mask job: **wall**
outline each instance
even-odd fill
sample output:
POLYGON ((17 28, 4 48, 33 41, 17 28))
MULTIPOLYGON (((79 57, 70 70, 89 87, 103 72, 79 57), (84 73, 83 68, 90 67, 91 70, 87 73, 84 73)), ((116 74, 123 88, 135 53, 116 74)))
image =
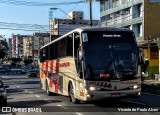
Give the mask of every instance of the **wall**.
POLYGON ((147 37, 151 37, 151 39, 156 38, 160 35, 160 20, 159 22, 160 18, 160 4, 150 3, 149 4, 149 0, 143 0, 145 1, 144 4, 144 39, 147 39, 147 37))

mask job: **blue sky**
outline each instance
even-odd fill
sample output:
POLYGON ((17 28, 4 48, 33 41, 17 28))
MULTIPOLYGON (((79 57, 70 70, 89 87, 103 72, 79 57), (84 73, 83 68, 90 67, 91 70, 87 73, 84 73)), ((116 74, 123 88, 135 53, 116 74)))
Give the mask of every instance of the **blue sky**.
MULTIPOLYGON (((2 3, 0 3, 0 22, 14 23, 23 24, 33 24, 44 25, 48 25, 49 23, 49 8, 51 8, 51 6, 25 6, 9 4, 5 4, 4 2, 2 3)), ((88 3, 85 3, 81 4, 77 4, 61 6, 54 6, 61 9, 67 13, 71 12, 72 11, 83 11, 84 13, 84 19, 89 19, 89 5, 88 3)), ((35 32, 31 31, 32 32, 25 31, 21 31, 4 29, 0 29, 0 35, 5 35, 6 39, 7 38, 11 37, 12 33, 14 34, 31 35, 35 32)), ((15 2, 18 1, 37 2, 48 3, 55 3, 70 2, 81 1, 79 0, 15 0, 15 2)), ((100 10, 99 3, 97 2, 93 2, 93 19, 100 19, 100 10)), ((54 11, 53 12, 53 18, 66 18, 66 15, 62 12, 60 10, 56 10, 54 11)), ((5 1, 10 1, 8 0, 0 0, 0 2, 5 1)), ((0 28, 2 28, 2 26, 0 23, 0 28)), ((38 26, 37 28, 39 29, 38 26)))

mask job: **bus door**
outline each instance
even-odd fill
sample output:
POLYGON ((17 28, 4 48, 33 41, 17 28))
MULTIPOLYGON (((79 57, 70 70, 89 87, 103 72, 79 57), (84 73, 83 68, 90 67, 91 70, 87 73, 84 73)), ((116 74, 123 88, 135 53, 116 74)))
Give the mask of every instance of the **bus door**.
POLYGON ((75 93, 76 91, 76 96, 80 97, 78 98, 83 98, 84 96, 84 83, 83 78, 82 63, 83 65, 82 58, 82 49, 81 45, 80 34, 78 33, 74 33, 74 55, 76 67, 77 72, 78 76, 77 78, 76 76, 76 81, 75 88, 76 86, 75 91, 76 89, 75 93))

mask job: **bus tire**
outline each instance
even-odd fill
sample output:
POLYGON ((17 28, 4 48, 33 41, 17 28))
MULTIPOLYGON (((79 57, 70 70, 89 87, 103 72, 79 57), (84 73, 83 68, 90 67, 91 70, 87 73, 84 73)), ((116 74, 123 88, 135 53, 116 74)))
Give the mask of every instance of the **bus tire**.
POLYGON ((70 81, 69 86, 69 97, 71 102, 75 104, 81 103, 80 102, 80 100, 76 99, 74 95, 74 89, 72 83, 70 81))
POLYGON ((48 96, 51 96, 52 95, 50 91, 49 92, 49 87, 47 81, 46 82, 46 92, 48 96))
POLYGON ((2 103, 2 107, 6 107, 7 105, 7 99, 5 99, 2 103))

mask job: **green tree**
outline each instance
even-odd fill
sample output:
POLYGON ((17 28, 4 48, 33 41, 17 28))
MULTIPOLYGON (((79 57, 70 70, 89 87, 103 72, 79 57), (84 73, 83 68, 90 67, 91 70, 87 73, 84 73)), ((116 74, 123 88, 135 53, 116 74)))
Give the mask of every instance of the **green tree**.
POLYGON ((8 51, 9 47, 8 49, 8 45, 6 41, 4 40, 0 40, 0 59, 4 59, 5 56, 7 51, 8 51))
POLYGON ((0 59, 4 59, 4 58, 6 54, 6 52, 4 50, 0 49, 0 59))

